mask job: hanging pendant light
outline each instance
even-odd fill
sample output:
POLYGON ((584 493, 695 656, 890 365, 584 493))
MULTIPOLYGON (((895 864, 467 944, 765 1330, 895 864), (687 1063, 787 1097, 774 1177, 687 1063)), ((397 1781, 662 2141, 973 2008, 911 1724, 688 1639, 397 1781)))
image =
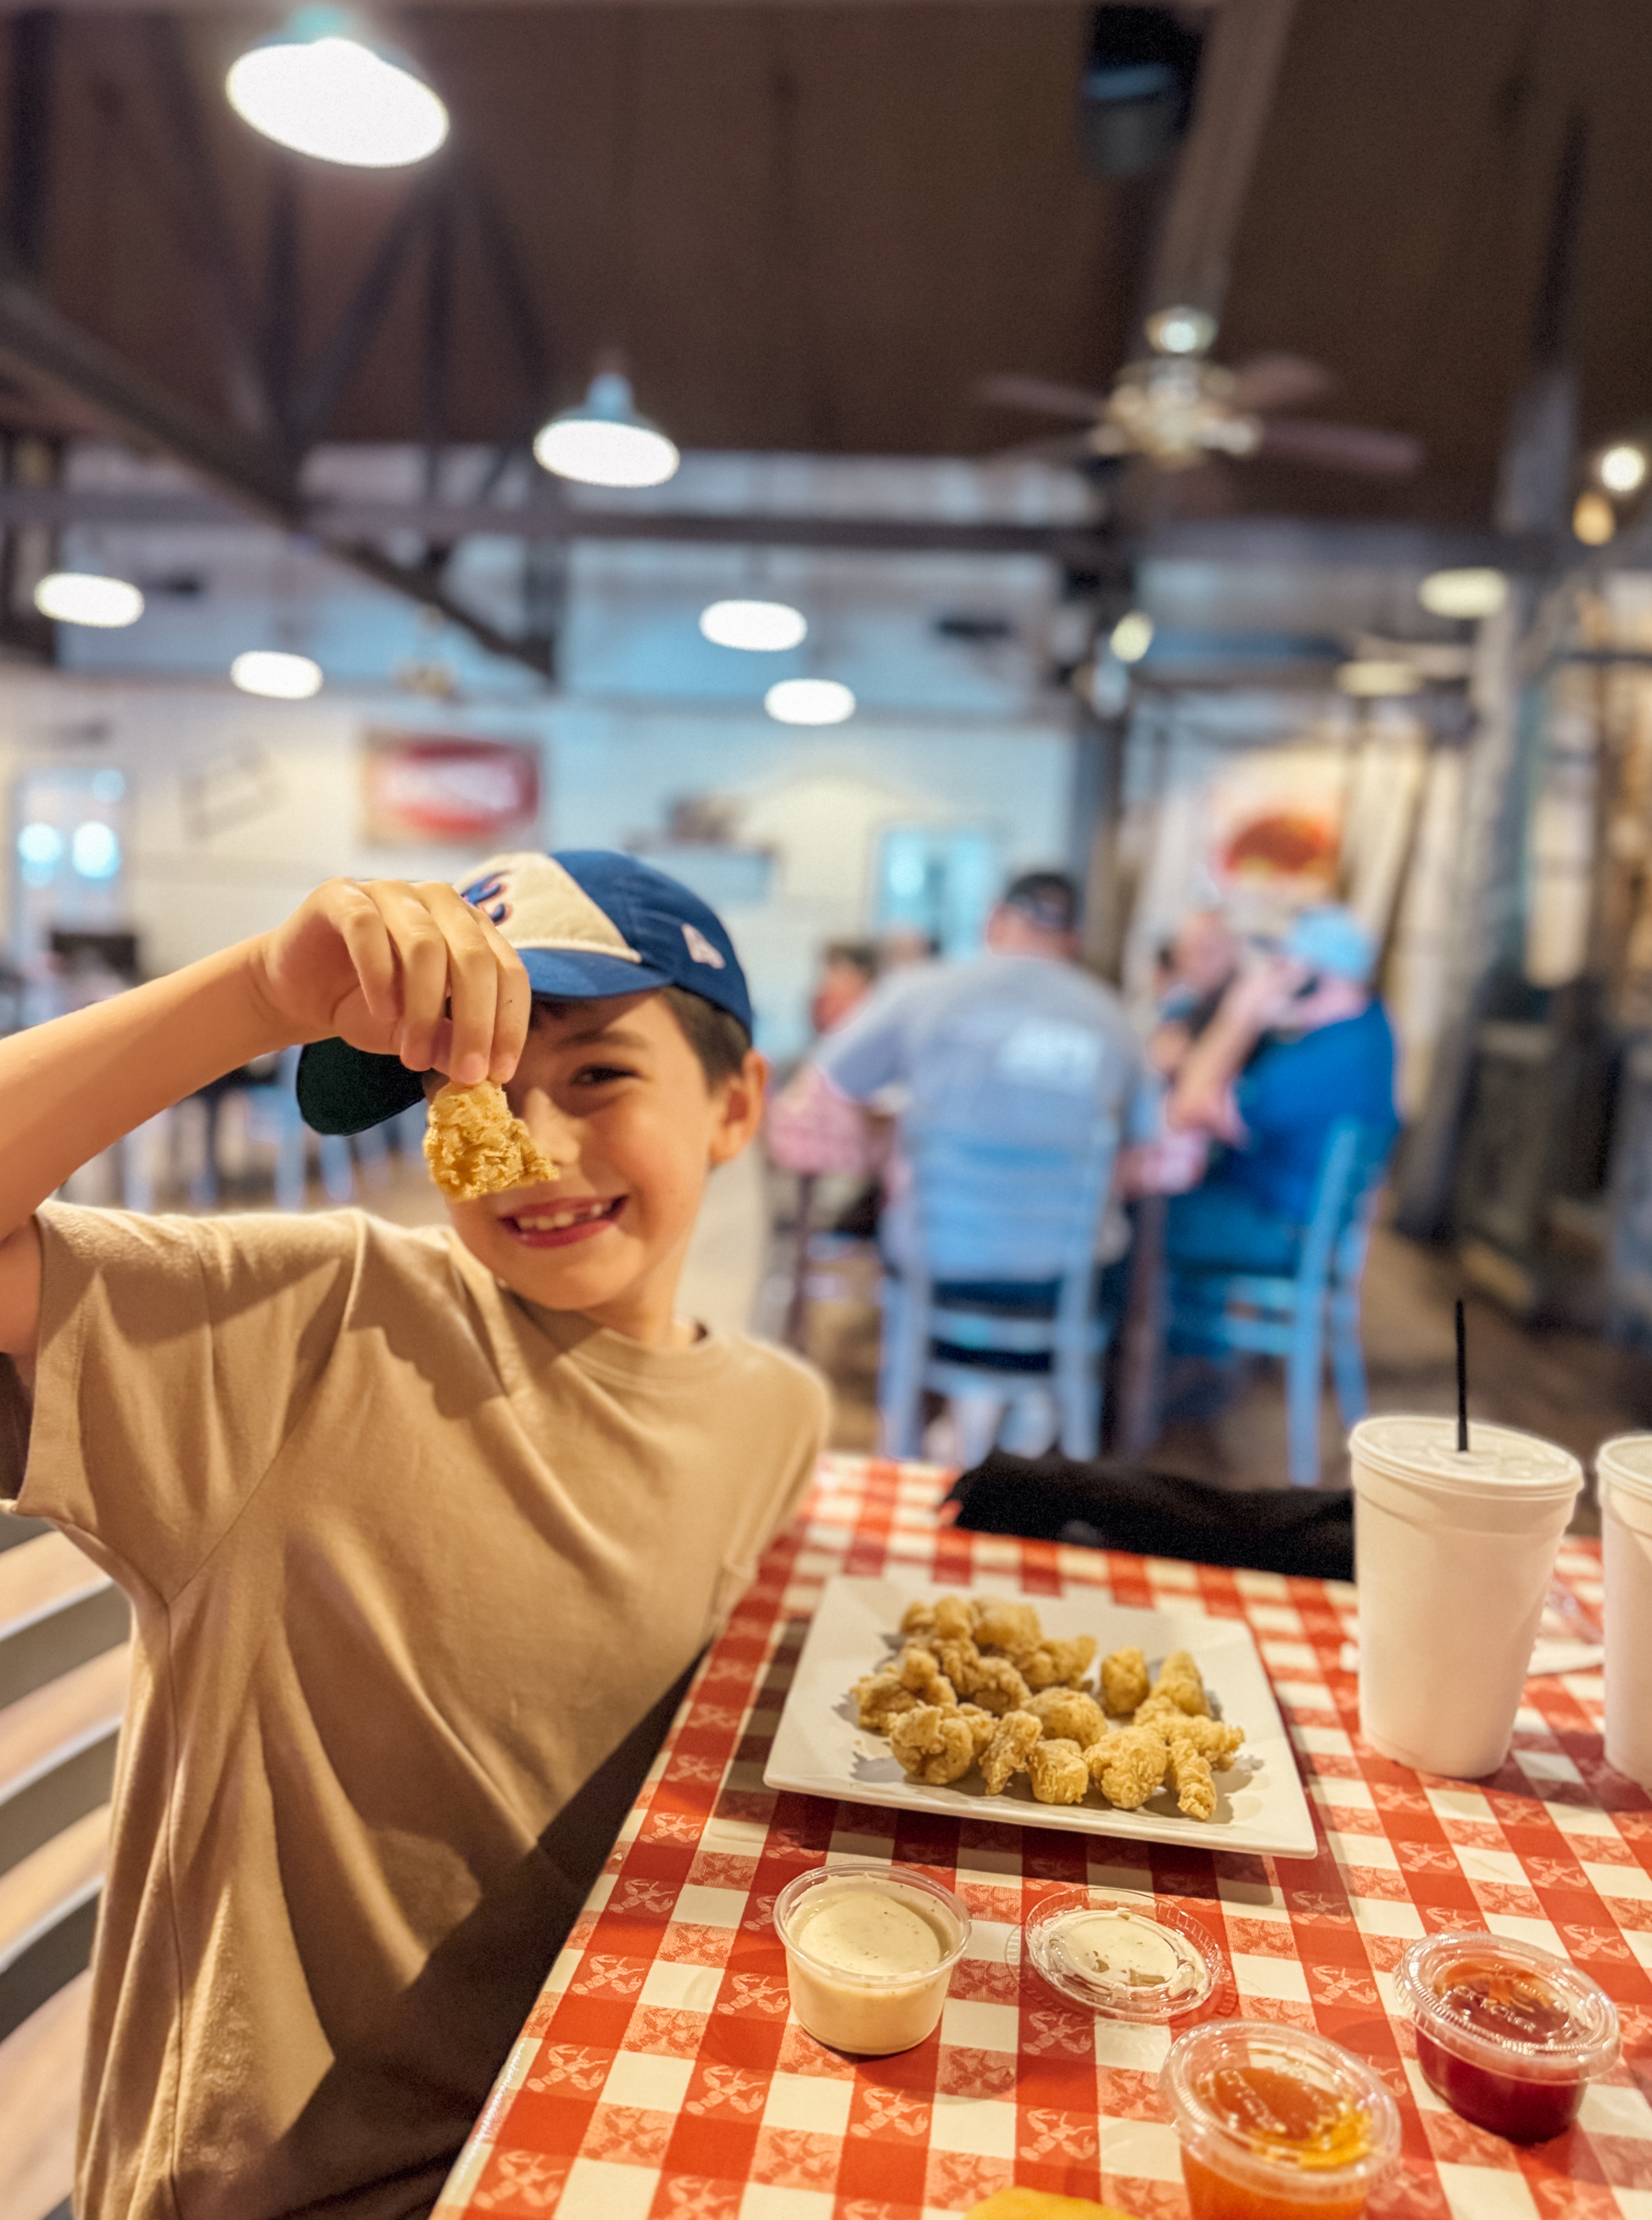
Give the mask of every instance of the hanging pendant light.
POLYGON ((144 599, 139 587, 124 580, 92 572, 58 571, 41 577, 34 591, 36 609, 54 621, 106 629, 119 629, 134 624, 143 612, 144 599))
POLYGON ((249 50, 229 68, 226 92, 235 111, 262 135, 297 152, 336 163, 372 169, 399 168, 429 158, 446 140, 449 128, 447 107, 402 54, 363 41, 350 16, 335 6, 301 7, 279 35, 249 50))
POLYGON ((854 714, 857 699, 849 686, 836 680, 801 676, 778 682, 765 694, 765 707, 769 716, 776 721, 792 725, 826 726, 843 722, 854 714))
POLYGON ((782 652, 797 646, 807 637, 809 627, 803 613, 787 604, 756 599, 723 599, 709 605, 699 616, 698 628, 704 637, 715 644, 749 652, 766 653, 782 652))
POLYGON ((534 456, 546 471, 575 482, 611 488, 641 488, 664 484, 675 474, 681 460, 675 444, 657 427, 635 411, 630 380, 618 371, 604 371, 593 377, 584 401, 555 415, 540 430, 533 442, 534 456))
POLYGON ((238 654, 230 667, 230 681, 242 692, 269 698, 291 700, 307 699, 321 690, 324 673, 311 657, 291 652, 253 650, 238 654))

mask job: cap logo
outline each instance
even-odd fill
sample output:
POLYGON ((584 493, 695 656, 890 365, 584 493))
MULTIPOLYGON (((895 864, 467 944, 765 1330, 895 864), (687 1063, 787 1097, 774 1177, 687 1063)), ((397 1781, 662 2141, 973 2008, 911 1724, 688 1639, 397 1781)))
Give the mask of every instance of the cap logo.
POLYGON ((720 970, 726 967, 724 957, 692 923, 683 922, 681 929, 687 950, 695 962, 710 965, 720 970))
POLYGON ((643 960, 603 910, 560 864, 542 853, 523 852, 488 859, 471 881, 459 889, 464 899, 482 909, 515 948, 556 950, 598 954, 639 964, 643 960))

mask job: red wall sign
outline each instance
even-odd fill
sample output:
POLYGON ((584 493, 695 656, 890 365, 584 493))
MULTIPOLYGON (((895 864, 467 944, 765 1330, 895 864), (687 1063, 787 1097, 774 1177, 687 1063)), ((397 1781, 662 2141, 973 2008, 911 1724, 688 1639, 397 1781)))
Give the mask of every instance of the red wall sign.
POLYGON ((363 793, 366 839, 376 844, 486 843, 536 830, 541 806, 541 773, 539 749, 530 744, 443 737, 374 733, 368 735, 363 760, 363 793))

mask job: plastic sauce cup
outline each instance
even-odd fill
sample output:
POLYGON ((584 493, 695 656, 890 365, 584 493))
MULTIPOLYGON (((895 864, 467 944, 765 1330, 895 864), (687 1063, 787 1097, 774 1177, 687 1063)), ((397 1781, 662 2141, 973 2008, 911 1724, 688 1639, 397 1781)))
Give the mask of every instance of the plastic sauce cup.
POLYGON ((1363 2060, 1321 2036, 1276 2022, 1242 2020, 1208 2023, 1175 2043, 1160 2076, 1160 2091, 1175 2117, 1191 2220, 1357 2220, 1371 2190, 1399 2157, 1401 2128, 1398 2108, 1380 2080, 1363 2060))
POLYGON ((1548 1951, 1480 1930, 1438 1933, 1407 1948, 1396 1970, 1396 1987, 1414 2023, 1419 2067, 1430 2086, 1463 2118, 1516 2142, 1537 2142, 1564 2132, 1577 2115, 1588 2081, 1611 2068, 1619 2051, 1619 2022, 1614 2005, 1592 1979, 1548 1951))
POLYGON ((776 1898, 774 1920, 786 1951, 793 2012, 807 2032, 826 2047, 856 2055, 879 2056, 903 2051, 924 2041, 940 2021, 954 1968, 967 1946, 972 1927, 967 1909, 954 1893, 915 1869, 893 1865, 874 1867, 829 1866, 800 1874, 776 1898))

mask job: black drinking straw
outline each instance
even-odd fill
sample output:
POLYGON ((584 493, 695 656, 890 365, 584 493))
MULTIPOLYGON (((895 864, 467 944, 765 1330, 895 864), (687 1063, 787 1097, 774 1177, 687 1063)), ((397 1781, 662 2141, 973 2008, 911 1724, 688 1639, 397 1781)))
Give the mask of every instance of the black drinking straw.
POLYGON ((1463 1300, 1459 1298, 1455 1306, 1457 1403, 1457 1448, 1459 1453, 1467 1453, 1469 1447, 1467 1405, 1467 1374, 1465 1311, 1463 1300))

